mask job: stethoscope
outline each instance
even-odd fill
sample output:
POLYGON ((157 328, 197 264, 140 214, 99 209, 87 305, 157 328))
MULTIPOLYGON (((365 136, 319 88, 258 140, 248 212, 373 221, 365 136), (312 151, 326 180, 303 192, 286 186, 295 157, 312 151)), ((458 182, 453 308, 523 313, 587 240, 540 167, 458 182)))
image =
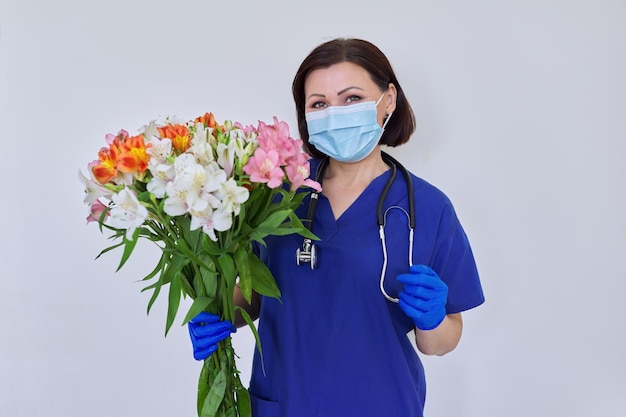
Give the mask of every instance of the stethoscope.
MULTIPOLYGON (((384 280, 386 272, 388 260, 384 228, 387 214, 392 208, 400 209, 407 216, 409 228, 409 247, 408 258, 409 266, 413 266, 412 257, 414 241, 415 217, 415 207, 412 178, 407 169, 394 158, 385 152, 381 152, 383 160, 391 169, 390 176, 381 193, 377 206, 377 220, 381 242, 383 255, 383 264, 379 283, 381 292, 387 300, 397 303, 398 299, 390 296, 384 288, 384 280), (383 209, 384 202, 399 169, 406 180, 409 204, 409 210, 408 214, 404 208, 397 206, 391 206, 384 210, 383 209)), ((296 264, 309 263, 312 270, 315 269, 317 262, 317 250, 311 239, 305 237, 302 247, 296 251, 296 264)), ((310 200, 306 220, 302 220, 306 228, 311 231, 314 218, 319 197, 319 192, 313 191, 310 196, 310 200)), ((315 181, 321 184, 324 173, 328 165, 329 158, 325 158, 320 163, 317 168, 315 176, 315 181)))

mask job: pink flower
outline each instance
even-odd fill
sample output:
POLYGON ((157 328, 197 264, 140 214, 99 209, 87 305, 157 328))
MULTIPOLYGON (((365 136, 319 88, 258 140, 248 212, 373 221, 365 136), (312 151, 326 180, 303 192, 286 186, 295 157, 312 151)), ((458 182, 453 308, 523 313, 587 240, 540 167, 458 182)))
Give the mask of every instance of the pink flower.
POLYGON ((115 141, 115 139, 119 138, 118 141, 124 141, 129 137, 129 133, 126 130, 122 129, 115 135, 111 134, 107 134, 105 135, 105 139, 107 144, 110 145, 115 141))
POLYGON ((288 162, 288 160, 292 158, 300 152, 296 145, 301 146, 302 141, 297 141, 290 137, 288 124, 284 121, 280 121, 274 116, 274 124, 270 126, 260 120, 257 129, 258 135, 257 139, 260 147, 267 152, 273 150, 277 152, 279 157, 279 166, 285 166, 288 162))
POLYGON ((248 125, 243 129, 246 137, 250 136, 252 134, 256 134, 256 130, 252 125, 248 125))
POLYGON ((280 167, 279 162, 279 155, 277 151, 271 150, 267 152, 263 148, 258 148, 243 169, 246 174, 250 175, 250 181, 258 183, 267 183, 269 188, 278 188, 282 183, 284 175, 283 171, 280 167))
MULTIPOLYGON (((96 200, 91 203, 90 208, 90 214, 87 218, 87 223, 94 222, 99 222, 103 212, 107 209, 107 206, 103 204, 100 200, 96 200)), ((109 215, 108 211, 103 220, 105 222, 109 215)))
POLYGON ((255 129, 252 125, 248 125, 244 127, 241 123, 242 122, 234 122, 233 124, 233 128, 243 130, 245 136, 248 136, 252 133, 256 133, 256 131, 255 129))
POLYGON ((303 186, 307 186, 312 188, 318 192, 321 192, 321 185, 316 181, 309 179, 310 174, 309 155, 300 152, 297 156, 290 159, 285 169, 288 178, 291 184, 291 192, 303 186))

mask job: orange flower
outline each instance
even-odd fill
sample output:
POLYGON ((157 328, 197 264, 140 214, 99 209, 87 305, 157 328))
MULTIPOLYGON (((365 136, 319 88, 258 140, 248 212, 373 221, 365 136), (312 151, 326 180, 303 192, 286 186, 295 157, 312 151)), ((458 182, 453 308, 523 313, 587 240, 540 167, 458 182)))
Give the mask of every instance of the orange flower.
POLYGON ((190 140, 189 131, 187 127, 179 124, 173 125, 170 124, 162 127, 156 127, 162 139, 163 138, 167 138, 171 140, 174 147, 176 149, 180 152, 185 152, 189 148, 190 144, 190 140))
POLYGON ((207 112, 202 116, 198 117, 194 120, 194 124, 198 123, 202 123, 205 127, 213 128, 217 126, 214 116, 212 113, 207 112))
POLYGON ((145 144, 144 142, 143 133, 126 139, 121 145, 120 149, 120 153, 117 158, 117 167, 119 171, 126 173, 142 173, 148 168, 149 156, 146 151, 152 144, 145 144))
POLYGON ((109 144, 109 150, 111 157, 114 161, 117 161, 119 156, 122 151, 122 147, 124 143, 128 138, 128 133, 122 130, 118 135, 111 139, 108 134, 107 141, 109 144))
POLYGON ((102 148, 98 154, 98 160, 92 169, 93 176, 100 184, 104 184, 108 182, 117 176, 117 172, 116 165, 117 165, 116 156, 115 152, 111 152, 111 148, 102 148))

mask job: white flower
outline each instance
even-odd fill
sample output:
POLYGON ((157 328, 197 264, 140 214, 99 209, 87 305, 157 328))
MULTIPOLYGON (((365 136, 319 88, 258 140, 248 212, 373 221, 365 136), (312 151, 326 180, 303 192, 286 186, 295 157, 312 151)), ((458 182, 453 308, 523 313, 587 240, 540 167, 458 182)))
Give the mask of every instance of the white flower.
POLYGON ((128 173, 118 172, 118 176, 112 180, 114 183, 120 185, 132 186, 134 179, 134 174, 132 173, 128 173))
POLYGON ((219 165, 223 168, 225 172, 227 177, 229 177, 232 171, 234 163, 235 153, 235 141, 230 141, 228 145, 224 143, 218 143, 216 151, 217 155, 217 161, 219 165))
POLYGON ((181 182, 175 180, 166 184, 166 190, 167 198, 165 199, 163 208, 166 214, 173 216, 178 216, 187 213, 188 209, 187 200, 188 188, 181 182))
POLYGON ((205 191, 210 192, 214 192, 218 190, 221 184, 223 184, 226 180, 227 176, 224 170, 222 169, 214 162, 206 167, 206 174, 207 172, 206 181, 204 187, 205 191))
POLYGON ((232 215, 223 211, 219 208, 215 210, 209 207, 208 206, 205 210, 196 212, 195 211, 191 212, 192 218, 191 216, 190 230, 195 230, 202 227, 203 232, 209 236, 213 241, 217 241, 217 237, 214 231, 227 231, 232 225, 232 215))
POLYGON ((147 185, 147 190, 155 195, 156 198, 163 198, 165 195, 167 183, 173 180, 175 173, 174 166, 168 161, 172 154, 172 143, 170 139, 160 139, 157 137, 153 137, 148 141, 151 145, 146 152, 151 156, 148 164, 148 168, 152 176, 147 185))
POLYGON ((164 211, 171 216, 176 216, 186 214, 194 201, 204 180, 204 170, 200 165, 196 163, 192 155, 184 154, 177 158, 174 164, 175 175, 173 180, 166 184, 166 193, 167 197, 164 203, 164 211))
POLYGON ((215 162, 204 168, 198 165, 198 169, 191 187, 187 195, 187 203, 191 210, 198 211, 204 210, 207 206, 213 208, 217 208, 221 205, 220 201, 214 194, 226 180, 226 175, 224 171, 218 167, 215 162))
POLYGON ((167 214, 174 216, 185 214, 187 212, 201 212, 208 208, 216 208, 220 202, 213 194, 226 180, 226 175, 224 171, 220 169, 216 162, 211 162, 206 167, 197 163, 192 154, 183 154, 178 157, 174 164, 175 175, 173 180, 167 183, 165 187, 167 198, 164 205, 164 209, 167 214))
POLYGON ((85 185, 85 196, 83 202, 88 205, 91 205, 93 202, 101 197, 106 197, 104 198, 110 199, 112 192, 96 182, 93 178, 89 179, 86 177, 79 170, 79 178, 81 182, 85 185))
POLYGON ((159 133, 158 132, 157 127, 161 127, 163 125, 160 123, 156 121, 158 120, 153 120, 148 123, 150 124, 148 124, 141 127, 140 131, 143 130, 144 137, 146 138, 159 137, 159 133))
POLYGON ((131 240, 136 228, 142 226, 148 215, 148 210, 138 200, 134 192, 125 188, 111 197, 114 205, 110 212, 109 222, 113 227, 127 230, 126 234, 126 238, 131 240))
POLYGON ((199 166, 191 154, 182 154, 174 161, 174 179, 166 184, 166 193, 167 197, 164 203, 164 210, 168 215, 173 216, 183 215, 188 211, 187 198, 194 177, 193 172, 199 166))
MULTIPOLYGON (((246 152, 246 145, 248 144, 249 138, 246 137, 244 130, 240 129, 235 129, 230 132, 230 140, 233 145, 235 154, 238 159, 241 160, 243 159, 246 152)), ((252 132, 250 135, 252 139, 252 132)))
POLYGON ((211 134, 211 129, 205 127, 199 122, 196 126, 196 130, 188 152, 194 155, 198 163, 205 166, 214 160, 212 144, 210 143, 208 138, 213 136, 211 134))
POLYGON ((195 168, 198 164, 194 156, 188 153, 183 154, 178 156, 174 163, 175 173, 176 177, 181 176, 179 175, 184 175, 191 170, 195 168))
POLYGON ((173 180, 175 175, 175 170, 173 165, 165 163, 159 164, 150 168, 150 170, 153 176, 150 180, 147 185, 147 190, 155 195, 156 198, 161 198, 165 197, 167 184, 173 180))
POLYGON ((152 136, 148 142, 152 145, 147 148, 146 152, 150 157, 149 165, 154 166, 161 164, 166 163, 168 157, 172 156, 172 143, 170 138, 159 139, 158 137, 152 136))
POLYGON ((244 187, 240 187, 233 178, 231 178, 221 184, 215 195, 221 200, 224 211, 238 215, 240 211, 240 205, 249 199, 249 190, 244 187))
POLYGON ((186 123, 183 119, 175 115, 168 115, 164 116, 160 116, 156 121, 157 125, 162 126, 169 124, 175 125, 178 124, 182 125, 186 123))

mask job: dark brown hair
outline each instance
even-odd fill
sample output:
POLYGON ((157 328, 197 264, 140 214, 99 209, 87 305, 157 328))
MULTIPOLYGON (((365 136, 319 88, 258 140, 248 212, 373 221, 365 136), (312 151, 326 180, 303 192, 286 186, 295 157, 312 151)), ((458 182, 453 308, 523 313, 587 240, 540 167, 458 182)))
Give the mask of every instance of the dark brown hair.
POLYGON ((311 51, 301 64, 292 83, 292 93, 295 101, 299 133, 304 142, 304 149, 315 158, 325 156, 309 143, 307 127, 305 116, 305 100, 304 87, 306 79, 313 70, 330 67, 332 65, 343 62, 348 62, 358 65, 367 71, 375 84, 383 91, 387 91, 389 83, 393 83, 397 91, 396 108, 379 143, 393 147, 406 143, 415 129, 415 118, 411 107, 407 100, 388 59, 376 46, 366 40, 347 38, 338 38, 319 45, 311 51))

